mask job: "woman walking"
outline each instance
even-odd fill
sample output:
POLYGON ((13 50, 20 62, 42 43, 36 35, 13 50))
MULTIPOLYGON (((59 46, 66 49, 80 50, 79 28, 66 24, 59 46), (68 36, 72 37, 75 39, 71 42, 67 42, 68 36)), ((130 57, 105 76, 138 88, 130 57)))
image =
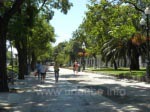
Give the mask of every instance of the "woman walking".
POLYGON ((45 83, 44 82, 46 76, 46 73, 48 69, 47 65, 43 63, 42 63, 40 71, 41 73, 41 83, 45 83))
POLYGON ((75 59, 75 61, 73 65, 73 70, 75 75, 78 74, 78 63, 75 59))

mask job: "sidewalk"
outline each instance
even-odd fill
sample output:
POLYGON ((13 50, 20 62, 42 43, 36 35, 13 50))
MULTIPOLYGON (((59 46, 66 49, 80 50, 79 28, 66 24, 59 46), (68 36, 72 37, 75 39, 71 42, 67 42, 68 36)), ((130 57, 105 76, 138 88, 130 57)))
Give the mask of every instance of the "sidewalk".
POLYGON ((85 88, 89 88, 95 91, 102 90, 103 90, 102 97, 103 95, 106 99, 107 98, 117 104, 117 107, 120 107, 120 110, 123 112, 149 112, 150 110, 150 84, 148 84, 144 82, 140 82, 133 80, 122 79, 118 79, 115 77, 106 75, 90 73, 80 72, 78 77, 68 79, 68 81, 77 85, 80 87, 85 88))
MULTIPOLYGON (((39 82, 33 78, 35 77, 29 76, 25 76, 25 80, 16 80, 14 83, 14 85, 10 84, 9 83, 10 92, 8 93, 0 93, 0 112, 2 111, 3 112, 16 112, 14 111, 18 109, 19 111, 19 107, 24 103, 25 103, 27 97, 28 98, 30 99, 32 94, 29 95, 28 93, 33 90, 36 86, 36 84, 39 82)), ((25 105, 24 110, 22 107, 23 111, 22 109, 21 112, 25 112, 24 111, 29 109, 30 107, 29 105, 25 105)))
POLYGON ((44 84, 41 84, 39 80, 32 75, 25 77, 25 80, 17 80, 14 85, 10 85, 10 88, 16 88, 10 93, 0 93, 0 112, 150 112, 150 85, 145 83, 133 81, 134 80, 118 80, 113 77, 109 77, 104 75, 90 73, 80 72, 79 71, 78 75, 74 75, 72 70, 60 69, 60 82, 55 84, 53 72, 49 72, 46 79, 44 84))

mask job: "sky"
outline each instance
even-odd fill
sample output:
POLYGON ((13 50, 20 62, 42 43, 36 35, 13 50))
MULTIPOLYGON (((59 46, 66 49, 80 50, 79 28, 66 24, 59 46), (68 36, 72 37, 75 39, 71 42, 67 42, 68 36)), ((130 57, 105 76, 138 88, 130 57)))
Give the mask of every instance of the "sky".
MULTIPOLYGON (((85 17, 85 11, 87 11, 86 4, 88 4, 88 0, 69 0, 69 1, 74 4, 73 5, 66 15, 60 12, 60 10, 55 10, 55 13, 53 18, 50 22, 50 24, 54 27, 56 36, 56 41, 53 45, 53 46, 58 45, 59 42, 69 41, 69 39, 71 39, 73 31, 75 31, 79 26, 82 22, 84 17, 85 17)), ((13 49, 13 54, 16 54, 17 52, 17 51, 14 47, 13 49)), ((11 51, 10 47, 8 50, 11 51)))
POLYGON ((88 0, 71 0, 69 1, 73 3, 73 7, 68 11, 67 15, 64 14, 59 11, 60 10, 55 11, 55 13, 53 18, 50 22, 50 24, 54 27, 56 36, 56 41, 54 45, 54 46, 58 44, 60 42, 68 41, 72 36, 73 31, 75 31, 79 26, 82 22, 84 17, 85 17, 85 13, 87 10, 86 5, 88 2, 88 0))

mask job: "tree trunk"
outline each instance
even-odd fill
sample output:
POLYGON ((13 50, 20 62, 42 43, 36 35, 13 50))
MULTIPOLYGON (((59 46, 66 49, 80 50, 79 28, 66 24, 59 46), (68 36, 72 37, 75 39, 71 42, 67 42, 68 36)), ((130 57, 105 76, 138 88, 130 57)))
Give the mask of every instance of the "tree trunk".
POLYGON ((140 69, 139 64, 139 54, 138 49, 136 45, 132 44, 132 37, 131 40, 128 41, 128 47, 129 45, 128 49, 128 53, 130 61, 130 70, 139 70, 140 69))
POLYGON ((1 61, 0 66, 0 92, 7 92, 9 91, 7 79, 7 75, 6 64, 6 37, 8 25, 10 18, 17 12, 21 5, 25 0, 15 0, 13 6, 12 4, 12 8, 10 9, 9 9, 2 14, 0 16, 0 63, 1 61))
POLYGON ((7 79, 7 70, 6 67, 7 69, 6 64, 6 39, 7 25, 8 23, 4 21, 0 18, 0 50, 1 48, 0 53, 0 92, 8 92, 9 91, 7 79))
POLYGON ((31 66, 31 70, 34 71, 36 63, 36 58, 34 52, 32 52, 32 57, 31 66))
POLYGON ((18 79, 24 79, 24 75, 27 75, 28 70, 27 72, 28 68, 27 67, 27 46, 26 41, 22 39, 24 41, 15 41, 16 43, 15 42, 18 53, 19 68, 19 75, 18 79))
POLYGON ((105 67, 108 67, 108 59, 106 57, 105 63, 105 67))
POLYGON ((114 65, 114 69, 117 70, 118 69, 116 61, 114 59, 113 63, 114 65))
POLYGON ((97 58, 95 53, 94 52, 93 56, 95 60, 95 64, 94 67, 97 68, 97 58))
POLYGON ((124 67, 127 67, 127 61, 126 56, 123 57, 124 63, 124 67))
POLYGON ((27 64, 26 63, 26 59, 27 59, 23 52, 24 51, 18 51, 18 55, 19 65, 19 75, 18 79, 24 79, 24 75, 26 74, 27 64))
POLYGON ((130 66, 130 70, 139 70, 140 69, 139 66, 139 55, 135 55, 137 56, 131 57, 131 61, 130 59, 131 63, 130 66))

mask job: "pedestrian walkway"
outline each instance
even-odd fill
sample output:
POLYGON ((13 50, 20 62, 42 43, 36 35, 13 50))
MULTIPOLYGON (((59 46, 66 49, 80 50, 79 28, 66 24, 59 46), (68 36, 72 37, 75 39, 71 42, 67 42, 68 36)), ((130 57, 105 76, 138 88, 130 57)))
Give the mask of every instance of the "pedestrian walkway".
POLYGON ((128 80, 119 80, 112 77, 98 74, 79 72, 78 75, 74 75, 72 70, 60 69, 60 79, 58 83, 55 83, 54 74, 51 70, 47 75, 45 82, 42 85, 39 80, 32 75, 26 76, 24 80, 17 80, 14 85, 10 85, 11 91, 10 93, 0 93, 0 112, 150 112, 150 85, 143 82, 139 82, 128 80))

